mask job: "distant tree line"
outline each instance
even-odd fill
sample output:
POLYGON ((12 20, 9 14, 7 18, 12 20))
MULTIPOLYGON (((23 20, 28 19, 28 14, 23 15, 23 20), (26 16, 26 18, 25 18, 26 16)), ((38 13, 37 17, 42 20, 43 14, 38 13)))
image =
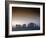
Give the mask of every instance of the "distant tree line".
POLYGON ((16 26, 14 27, 12 27, 12 31, 19 31, 30 30, 40 30, 40 26, 39 26, 34 23, 29 23, 28 26, 25 24, 21 25, 23 26, 16 24, 16 26))

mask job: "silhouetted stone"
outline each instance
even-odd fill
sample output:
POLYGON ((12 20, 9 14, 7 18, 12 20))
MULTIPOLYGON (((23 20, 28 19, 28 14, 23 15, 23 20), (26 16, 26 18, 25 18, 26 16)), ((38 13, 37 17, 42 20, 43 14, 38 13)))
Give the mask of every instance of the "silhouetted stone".
POLYGON ((16 28, 21 28, 21 25, 17 25, 16 23, 16 28))
POLYGON ((34 23, 29 23, 27 27, 26 28, 26 24, 21 25, 23 26, 16 24, 16 27, 12 27, 12 31, 19 31, 30 30, 40 30, 40 26, 39 26, 34 23))
POLYGON ((23 24, 22 27, 23 30, 26 30, 26 24, 23 24))
POLYGON ((34 23, 29 23, 28 26, 29 29, 32 30, 34 29, 34 23))
POLYGON ((40 30, 40 26, 36 25, 38 26, 35 26, 34 30, 40 30))
POLYGON ((21 30, 21 25, 18 25, 16 24, 15 30, 21 30))
POLYGON ((23 24, 23 28, 26 28, 26 24, 23 24))

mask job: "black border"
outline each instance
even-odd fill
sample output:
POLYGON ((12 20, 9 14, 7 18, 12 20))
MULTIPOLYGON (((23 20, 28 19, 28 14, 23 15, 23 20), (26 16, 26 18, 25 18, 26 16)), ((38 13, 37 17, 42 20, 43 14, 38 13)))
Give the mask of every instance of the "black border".
POLYGON ((45 3, 39 2, 26 2, 22 1, 24 2, 20 1, 5 1, 5 37, 19 37, 30 36, 36 36, 45 35, 45 3), (27 4, 34 4, 39 5, 43 5, 43 33, 32 34, 28 34, 20 35, 7 35, 9 34, 8 30, 9 32, 8 28, 9 30, 9 4, 12 3, 16 3, 27 4))

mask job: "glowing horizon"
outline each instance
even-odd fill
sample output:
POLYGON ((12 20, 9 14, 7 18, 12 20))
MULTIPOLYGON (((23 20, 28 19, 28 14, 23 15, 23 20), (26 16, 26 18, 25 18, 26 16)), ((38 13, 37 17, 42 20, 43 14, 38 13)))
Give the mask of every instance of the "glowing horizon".
POLYGON ((40 23, 40 9, 38 8, 27 8, 17 7, 13 7, 12 10, 12 26, 15 26, 17 24, 21 24, 19 25, 26 24, 27 25, 29 23, 35 23, 39 25, 40 23))

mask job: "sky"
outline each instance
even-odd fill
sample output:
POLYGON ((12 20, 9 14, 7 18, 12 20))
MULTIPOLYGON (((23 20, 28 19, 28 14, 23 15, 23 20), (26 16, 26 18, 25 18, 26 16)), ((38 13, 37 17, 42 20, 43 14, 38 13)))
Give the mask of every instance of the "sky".
POLYGON ((12 7, 12 26, 15 26, 17 24, 23 25, 24 24, 28 25, 30 23, 35 23, 39 25, 40 25, 40 8, 32 8, 20 7, 12 7))

